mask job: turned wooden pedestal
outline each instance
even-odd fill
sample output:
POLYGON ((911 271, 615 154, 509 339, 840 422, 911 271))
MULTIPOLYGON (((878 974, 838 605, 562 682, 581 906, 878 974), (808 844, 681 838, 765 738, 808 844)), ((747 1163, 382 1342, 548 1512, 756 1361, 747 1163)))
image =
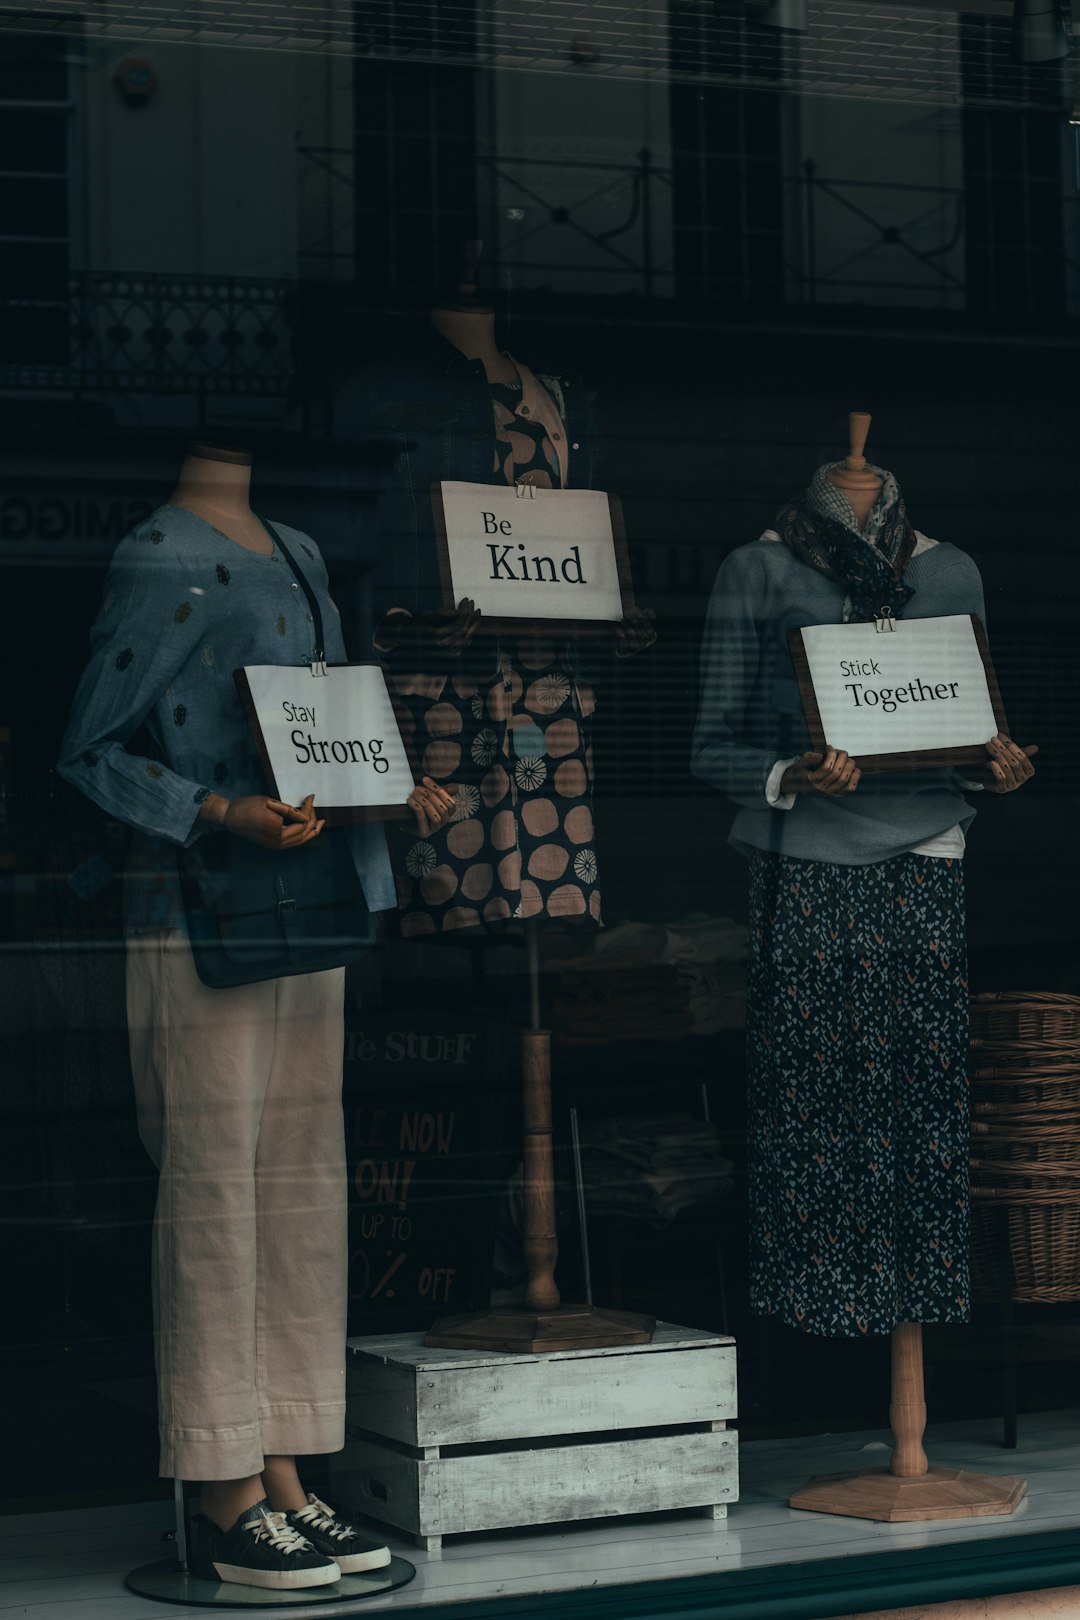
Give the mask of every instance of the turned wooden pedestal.
POLYGON ((604 1309, 587 1304, 563 1305, 555 1278, 558 1250, 554 1172, 550 1068, 550 1032, 535 1028, 522 1032, 524 1128, 524 1255, 528 1274, 523 1307, 503 1306, 483 1313, 439 1319, 428 1333, 424 1343, 431 1348, 528 1352, 565 1351, 648 1344, 652 1337, 656 1319, 644 1314, 604 1309))
POLYGON ((890 1468, 815 1478, 789 1498, 791 1508, 890 1522, 977 1517, 1012 1513, 1026 1491, 1026 1481, 1020 1477, 980 1474, 947 1467, 929 1467, 922 1441, 926 1423, 921 1325, 901 1324, 892 1334, 892 1399, 890 1414, 895 1444, 890 1468))

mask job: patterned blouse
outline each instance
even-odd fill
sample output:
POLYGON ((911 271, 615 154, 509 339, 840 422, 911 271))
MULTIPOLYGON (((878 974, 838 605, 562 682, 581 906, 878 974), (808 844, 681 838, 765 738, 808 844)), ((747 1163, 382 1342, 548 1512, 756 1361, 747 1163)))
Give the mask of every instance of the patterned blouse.
MULTIPOLYGON (((524 634, 499 641, 493 672, 485 679, 463 671, 447 675, 401 674, 396 683, 414 729, 414 743, 424 770, 438 780, 458 784, 457 809, 450 823, 426 840, 394 831, 391 844, 397 880, 402 935, 415 936, 533 916, 602 922, 593 824, 591 718, 596 705, 592 689, 574 668, 565 646, 548 637, 524 634)), ((559 460, 542 424, 521 413, 521 386, 491 384, 495 439, 493 471, 511 483, 560 488, 559 460)))
MULTIPOLYGON (((182 925, 182 906, 173 850, 213 831, 199 819, 199 806, 214 791, 233 798, 268 791, 233 678, 234 669, 250 663, 309 664, 315 650, 308 601, 276 544, 270 556, 249 552, 190 511, 166 505, 157 509, 118 544, 107 578, 99 613, 91 633, 91 656, 78 688, 61 751, 59 773, 105 811, 134 829, 125 888, 125 917, 128 932, 182 925)), ((367 825, 352 832, 357 867, 369 908, 382 911, 394 905, 394 892, 383 829, 367 825)), ((345 650, 323 560, 310 537, 281 525, 284 540, 300 561, 323 610, 328 660, 344 660, 345 650)))

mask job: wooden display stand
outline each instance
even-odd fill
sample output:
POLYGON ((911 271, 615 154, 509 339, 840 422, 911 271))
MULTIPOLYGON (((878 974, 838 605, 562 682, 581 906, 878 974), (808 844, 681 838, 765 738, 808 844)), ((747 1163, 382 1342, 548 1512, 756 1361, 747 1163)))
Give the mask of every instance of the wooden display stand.
POLYGON ((895 1447, 889 1468, 814 1479, 791 1497, 788 1504, 794 1508, 888 1522, 900 1522, 1012 1514, 1026 1492, 1026 1481, 1020 1477, 979 1474, 957 1469, 929 1466, 922 1442, 926 1424, 921 1325, 901 1323, 892 1334, 892 1401, 890 1411, 895 1447))
MULTIPOLYGON (((896 1445, 889 1468, 815 1479, 788 1499, 790 1507, 889 1522, 975 1517, 1012 1513, 1026 1491, 1026 1481, 1018 1477, 977 1474, 955 1469, 930 1467, 922 1443, 926 1422, 923 1367, 922 1327, 916 1323, 899 1324, 892 1336, 892 1393, 890 1415, 896 1445)), ((843 463, 828 474, 829 481, 845 493, 859 522, 865 522, 882 482, 868 467, 863 453, 871 420, 869 413, 849 412, 849 452, 843 463)))
POLYGON ((532 1027, 522 1032, 524 1139, 524 1252, 527 1276, 523 1307, 503 1306, 471 1315, 446 1317, 436 1322, 424 1341, 427 1346, 453 1349, 532 1352, 579 1350, 650 1343, 656 1318, 639 1313, 610 1310, 587 1304, 563 1305, 555 1277, 558 1254, 551 1098, 550 1032, 539 1028, 539 954, 537 929, 533 921, 526 931, 532 1027))
POLYGON ((344 1507, 414 1535, 429 1552, 438 1550, 443 1535, 683 1508, 702 1508, 710 1518, 722 1519, 738 1494, 738 1434, 726 1425, 737 1415, 735 1344, 730 1337, 658 1323, 650 1344, 540 1353, 427 1348, 420 1334, 350 1339, 347 1346, 346 1448, 331 1460, 334 1499, 344 1507))

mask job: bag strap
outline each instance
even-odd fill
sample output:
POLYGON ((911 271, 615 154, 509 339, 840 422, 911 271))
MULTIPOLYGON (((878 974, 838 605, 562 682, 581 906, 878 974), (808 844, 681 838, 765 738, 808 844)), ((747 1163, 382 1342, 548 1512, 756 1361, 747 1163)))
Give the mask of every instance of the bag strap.
POLYGON ((325 663, 324 638, 324 622, 320 606, 307 578, 276 529, 268 520, 260 519, 276 543, 286 561, 296 576, 309 604, 315 629, 316 644, 313 662, 320 665, 325 663))

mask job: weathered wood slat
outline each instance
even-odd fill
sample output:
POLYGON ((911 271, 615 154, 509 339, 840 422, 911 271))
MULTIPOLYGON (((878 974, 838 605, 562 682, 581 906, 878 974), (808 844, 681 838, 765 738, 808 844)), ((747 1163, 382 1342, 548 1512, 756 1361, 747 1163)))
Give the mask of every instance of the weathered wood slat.
POLYGON ((727 1420, 737 1415, 735 1349, 724 1346, 663 1354, 659 1357, 594 1357, 538 1373, 536 1363, 421 1371, 415 1374, 415 1398, 402 1386, 402 1368, 371 1362, 350 1367, 348 1381, 349 1423, 416 1447, 460 1444, 727 1420))
POLYGON ((718 1506, 737 1500, 737 1437, 733 1431, 710 1431, 523 1451, 492 1452, 424 1461, 406 1456, 372 1440, 350 1439, 335 1461, 334 1491, 345 1506, 422 1537, 682 1508, 718 1506))
POLYGON ((658 1322, 650 1344, 619 1346, 602 1350, 592 1349, 538 1353, 443 1349, 424 1346, 422 1334, 410 1334, 350 1338, 346 1342, 350 1360, 359 1357, 395 1362, 421 1370, 438 1369, 443 1367, 486 1366, 497 1364, 568 1361, 615 1355, 650 1355, 662 1350, 697 1348, 709 1345, 734 1346, 735 1342, 730 1336, 658 1322))

